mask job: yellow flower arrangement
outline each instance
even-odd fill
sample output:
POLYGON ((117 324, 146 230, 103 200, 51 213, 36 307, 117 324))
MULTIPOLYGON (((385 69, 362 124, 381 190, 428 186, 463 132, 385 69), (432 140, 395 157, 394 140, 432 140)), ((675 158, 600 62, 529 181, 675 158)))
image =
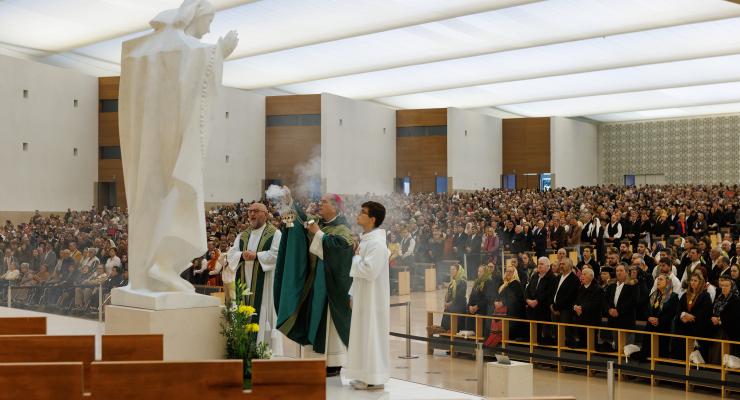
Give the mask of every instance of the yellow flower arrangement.
POLYGON ((246 305, 240 305, 238 309, 238 312, 244 314, 248 315, 248 316, 253 314, 257 311, 256 310, 254 307, 246 305))
POLYGON ((245 326, 247 332, 258 332, 259 330, 259 325, 255 323, 251 323, 245 326))

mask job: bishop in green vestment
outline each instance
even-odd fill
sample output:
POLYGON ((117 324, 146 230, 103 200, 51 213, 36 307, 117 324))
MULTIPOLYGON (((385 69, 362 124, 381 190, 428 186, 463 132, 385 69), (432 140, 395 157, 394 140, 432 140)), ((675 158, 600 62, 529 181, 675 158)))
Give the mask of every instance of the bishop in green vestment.
POLYGON ((349 276, 354 250, 354 243, 346 219, 340 212, 342 201, 338 195, 324 195, 321 200, 318 216, 309 216, 297 207, 292 207, 297 215, 293 228, 284 227, 276 268, 274 289, 278 329, 292 340, 304 346, 304 356, 309 358, 326 356, 328 373, 334 376, 345 362, 349 337, 351 314, 349 291, 353 280, 349 276), (308 224, 311 219, 316 222, 308 224))

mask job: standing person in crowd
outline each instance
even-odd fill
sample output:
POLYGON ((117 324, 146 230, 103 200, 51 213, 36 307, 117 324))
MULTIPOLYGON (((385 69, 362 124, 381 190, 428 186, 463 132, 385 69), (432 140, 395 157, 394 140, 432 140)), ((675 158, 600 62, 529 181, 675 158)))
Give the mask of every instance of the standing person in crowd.
POLYGON ((604 230, 604 245, 607 247, 614 247, 621 240, 623 233, 622 225, 620 221, 620 217, 619 212, 614 211, 611 216, 610 222, 609 222, 604 230))
MULTIPOLYGON (((678 296, 673 290, 673 283, 667 274, 659 274, 655 281, 655 287, 650 296, 645 330, 648 332, 667 333, 671 333, 678 308, 678 296)), ((661 336, 659 339, 659 349, 658 353, 659 357, 667 357, 670 353, 670 337, 661 336)), ((641 348, 641 353, 646 354, 651 354, 651 335, 644 335, 641 348)))
POLYGON ((595 276, 599 276, 600 272, 600 266, 596 260, 593 256, 591 246, 587 245, 582 246, 582 257, 576 267, 577 270, 581 271, 587 266, 592 269, 595 276))
MULTIPOLYGON (((474 283, 468 300, 467 313, 473 315, 490 315, 492 302, 489 294, 492 289, 492 273, 487 269, 485 265, 480 265, 477 270, 477 277, 474 283)), ((465 330, 472 331, 476 331, 476 327, 475 318, 468 318, 465 326, 465 330)), ((483 326, 484 330, 484 337, 487 337, 488 331, 488 324, 484 322, 483 326)))
MULTIPOLYGON (((581 281, 573 307, 574 314, 573 319, 574 323, 582 325, 600 326, 601 322, 603 295, 603 290, 594 282, 595 274, 594 270, 588 267, 582 269, 581 281)), ((579 329, 578 334, 576 338, 578 347, 585 347, 587 344, 587 329, 579 329)))
MULTIPOLYGON (((568 324, 573 323, 573 307, 577 298, 580 285, 579 279, 573 271, 572 261, 568 258, 563 258, 559 263, 561 274, 557 282, 553 295, 553 300, 550 308, 553 321, 568 324)), ((570 329, 566 329, 566 344, 575 348, 575 333, 570 329)))
MULTIPOLYGON (((677 313, 675 324, 675 333, 680 335, 704 337, 709 333, 710 329, 712 310, 712 301, 710 295, 707 293, 704 279, 701 273, 694 273, 690 278, 688 287, 686 293, 680 298, 677 313)), ((684 340, 680 339, 673 342, 673 349, 674 357, 678 359, 685 359, 685 349, 684 340)), ((703 342, 699 342, 700 351, 704 359, 707 359, 708 353, 703 342)))
MULTIPOLYGON (((450 281, 444 301, 444 311, 450 313, 456 313, 465 314, 467 302, 466 300, 467 282, 467 277, 464 268, 459 264, 454 264, 450 266, 450 281)), ((441 325, 444 330, 449 332, 451 327, 449 315, 444 315, 441 322, 441 325)), ((450 332, 454 334, 458 332, 450 332)))
POLYGON ((719 286, 719 279, 723 276, 730 277, 730 259, 726 256, 719 256, 715 264, 711 269, 709 273, 709 282, 716 287, 719 286))
MULTIPOLYGON (((546 257, 539 257, 537 265, 537 274, 534 275, 527 285, 525 298, 526 306, 526 314, 528 319, 539 321, 550 321, 550 308, 554 286, 557 282, 550 268, 550 260, 546 257)), ((543 344, 549 340, 549 334, 546 338, 546 333, 551 333, 538 324, 538 337, 539 343, 543 344)))
MULTIPOLYGON (((607 317, 607 326, 611 328, 628 329, 635 329, 636 317, 636 305, 638 297, 638 289, 634 282, 629 280, 626 265, 620 264, 615 268, 616 278, 616 282, 609 285, 605 291, 604 313, 607 317)), ((606 345, 610 345, 609 351, 615 351, 616 337, 612 331, 607 331, 606 339, 606 345)))
MULTIPOLYGON (((714 333, 713 338, 735 341, 740 341, 740 294, 737 287, 732 279, 726 276, 721 276, 718 283, 720 291, 714 300, 712 311, 711 322, 714 333)), ((722 362, 722 356, 721 347, 716 344, 712 344, 713 350, 710 362, 717 364, 722 362)))
MULTIPOLYGON (((525 311, 524 288, 519 279, 518 272, 514 266, 510 265, 506 267, 502 283, 498 290, 499 299, 493 303, 496 309, 506 308, 506 316, 521 319, 525 318, 525 311)), ((521 338, 526 337, 525 325, 513 321, 510 325, 510 332, 509 334, 511 338, 521 338)))
POLYGON ((390 321, 389 311, 390 305, 390 292, 388 272, 389 252, 387 248, 385 230, 379 228, 385 219, 386 209, 382 204, 373 201, 369 201, 362 204, 356 220, 363 230, 359 245, 353 258, 350 275, 353 279, 351 294, 352 319, 350 327, 350 336, 345 376, 352 380, 351 384, 353 388, 360 390, 382 389, 390 377, 388 333, 390 321))
POLYGON ((537 258, 544 257, 546 254, 547 242, 549 233, 548 232, 544 220, 539 220, 536 227, 533 230, 533 239, 537 258))
POLYGON ((487 226, 482 241, 482 251, 485 255, 486 261, 493 257, 497 257, 497 253, 500 245, 498 236, 496 235, 493 227, 487 226))

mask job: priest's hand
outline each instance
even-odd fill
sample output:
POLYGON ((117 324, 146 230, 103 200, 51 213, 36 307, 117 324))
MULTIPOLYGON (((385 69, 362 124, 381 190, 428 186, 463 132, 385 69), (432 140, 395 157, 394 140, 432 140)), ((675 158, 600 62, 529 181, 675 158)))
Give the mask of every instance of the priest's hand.
POLYGON ((315 223, 309 224, 308 223, 307 230, 312 234, 316 234, 320 229, 317 223, 313 222, 315 223))
POLYGON ((233 30, 228 32, 226 36, 219 39, 219 45, 221 46, 223 58, 228 58, 232 53, 235 49, 239 41, 237 32, 233 30))
POLYGON ((243 251, 242 256, 243 259, 247 261, 252 261, 256 259, 256 253, 253 251, 243 251))

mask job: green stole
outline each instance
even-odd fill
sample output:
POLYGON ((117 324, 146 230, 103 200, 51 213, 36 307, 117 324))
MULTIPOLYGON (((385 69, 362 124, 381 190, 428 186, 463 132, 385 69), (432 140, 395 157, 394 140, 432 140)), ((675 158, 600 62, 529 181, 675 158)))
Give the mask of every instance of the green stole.
POLYGON ((302 345, 313 344, 313 350, 319 353, 326 353, 327 307, 342 342, 348 346, 351 315, 348 292, 353 281, 349 276, 353 254, 353 240, 345 217, 340 215, 330 223, 321 222, 318 217, 307 217, 301 210, 294 208, 301 220, 315 219, 325 234, 322 240, 324 261, 309 252, 309 247, 314 235, 309 234, 297 219, 292 228, 284 228, 276 267, 274 287, 274 298, 278 317, 277 328, 291 339, 302 345))
MULTIPOLYGON (((261 305, 265 274, 262 269, 258 258, 255 258, 252 271, 251 281, 251 286, 248 290, 252 293, 246 299, 244 304, 249 305, 254 307, 259 314, 261 305)), ((266 223, 265 227, 259 241, 256 252, 268 251, 270 249, 276 228, 271 223, 266 223)), ((239 247, 241 252, 246 251, 252 228, 249 228, 240 235, 239 247)), ((238 267, 239 271, 238 276, 241 282, 246 282, 246 272, 243 259, 241 259, 238 267)))

